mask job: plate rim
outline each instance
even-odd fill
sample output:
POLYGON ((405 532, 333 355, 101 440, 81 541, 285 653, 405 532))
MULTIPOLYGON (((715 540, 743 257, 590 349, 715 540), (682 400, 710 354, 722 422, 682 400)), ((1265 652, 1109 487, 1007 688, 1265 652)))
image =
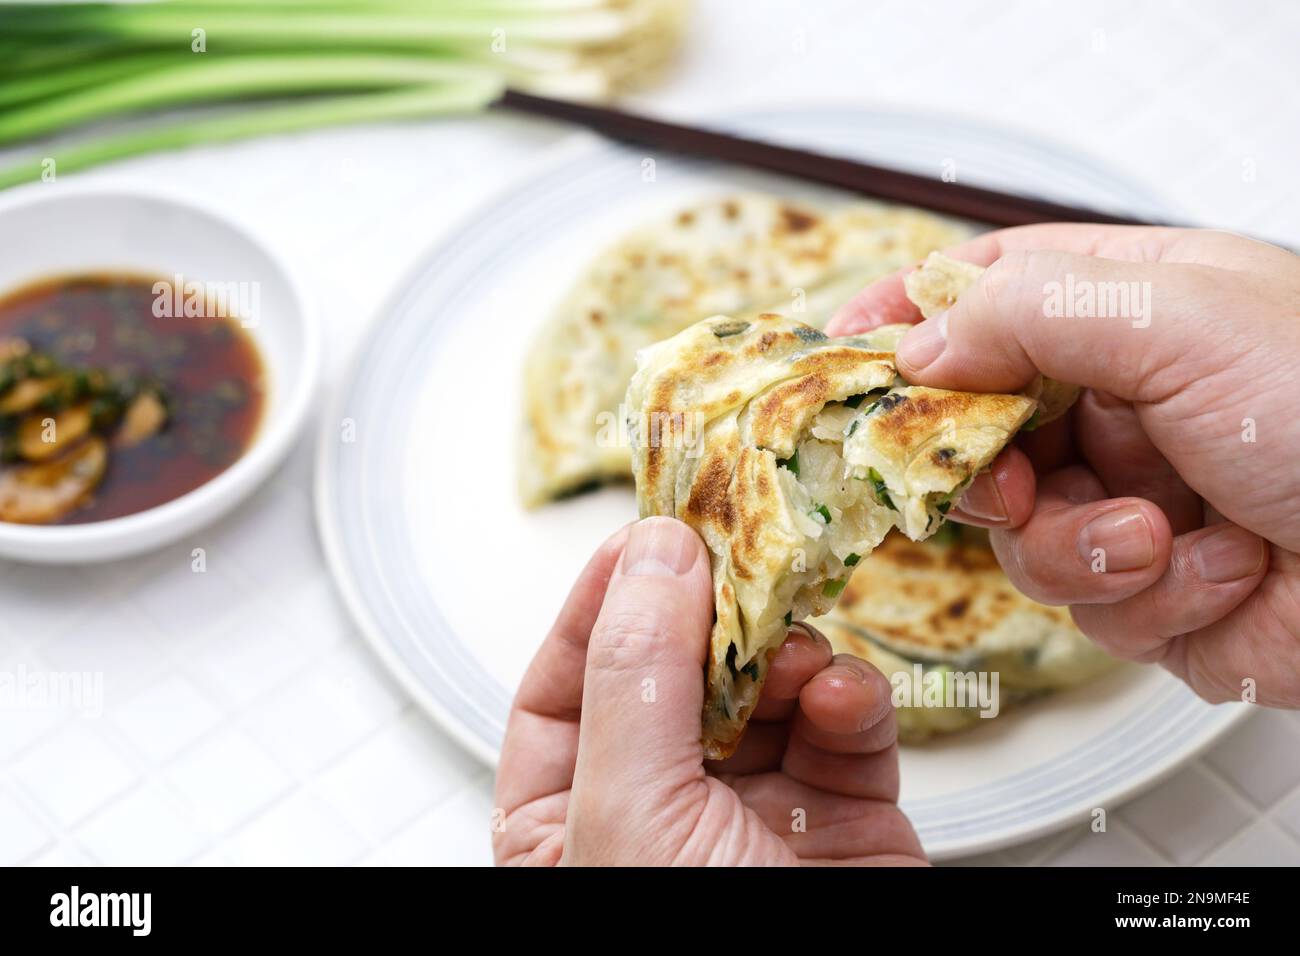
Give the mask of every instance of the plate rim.
POLYGON ((365 323, 342 372, 332 386, 316 436, 313 489, 313 515, 332 582, 364 640, 399 684, 458 744, 494 771, 499 764, 499 753, 471 731, 448 709, 442 705, 378 632, 364 599, 346 568, 341 529, 326 504, 332 500, 338 456, 336 424, 341 420, 348 385, 354 381, 365 361, 365 347, 419 277, 453 245, 456 235, 480 218, 483 211, 504 194, 587 152, 597 153, 605 142, 592 132, 578 131, 546 150, 544 156, 498 184, 492 192, 454 220, 441 235, 416 256, 365 323))
MULTIPOLYGON (((364 640, 405 692, 459 745, 493 770, 499 763, 499 752, 465 725, 456 713, 438 700, 380 632, 347 564, 340 523, 333 507, 340 455, 336 430, 345 410, 344 402, 367 357, 365 347, 419 279, 454 246, 457 236, 480 219, 502 196, 579 158, 625 147, 586 131, 577 131, 544 151, 544 155, 504 180, 486 196, 453 221, 441 235, 416 257, 381 301, 357 338, 357 345, 332 390, 319 426, 313 487, 313 513, 332 582, 364 640)), ((1164 780, 1254 713, 1253 707, 1222 708, 1222 717, 1198 738, 1171 751, 1135 780, 1123 781, 1081 803, 1064 807, 1038 820, 993 831, 943 839, 925 846, 929 858, 936 860, 994 851, 1054 832, 1085 818, 1093 805, 1116 806, 1164 780)), ((1049 153, 1068 153, 1084 165, 1147 196, 1153 208, 1176 211, 1160 190, 1138 177, 1114 171, 1108 164, 1087 152, 1013 126, 977 122, 955 114, 858 103, 803 103, 809 109, 872 115, 887 115, 904 120, 936 121, 986 135, 1014 140, 1049 153)), ((703 119, 724 126, 755 117, 782 113, 801 114, 796 105, 785 104, 728 111, 703 119)))

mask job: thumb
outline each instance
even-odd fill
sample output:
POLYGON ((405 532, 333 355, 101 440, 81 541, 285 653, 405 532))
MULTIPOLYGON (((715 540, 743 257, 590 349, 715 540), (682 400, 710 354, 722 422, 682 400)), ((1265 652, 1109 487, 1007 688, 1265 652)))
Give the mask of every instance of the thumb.
POLYGON ((603 801, 614 813, 626 813, 632 802, 653 799, 653 791, 667 793, 687 775, 699 775, 702 757, 700 741, 704 665, 714 609, 708 554, 699 536, 685 524, 667 517, 653 517, 634 525, 609 586, 588 646, 574 791, 603 794, 603 801))
POLYGON ((1197 358, 1234 346, 1228 318, 1213 306, 1223 298, 1221 270, 1175 263, 1120 261, 1057 251, 1035 250, 1004 253, 947 311, 920 324, 902 339, 896 352, 900 371, 910 383, 977 391, 1012 391, 1025 387, 1037 373, 1082 386, 1100 389, 1129 401, 1155 402, 1171 396, 1197 377, 1197 358))

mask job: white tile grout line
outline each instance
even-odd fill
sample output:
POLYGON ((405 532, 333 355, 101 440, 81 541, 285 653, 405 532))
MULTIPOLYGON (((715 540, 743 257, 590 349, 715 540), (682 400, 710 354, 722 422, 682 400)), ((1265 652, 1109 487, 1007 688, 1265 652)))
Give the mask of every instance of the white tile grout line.
MULTIPOLYGON (((234 726, 247 733, 251 732, 247 717, 260 705, 277 697, 283 688, 321 665, 319 659, 309 659, 278 683, 240 706, 232 705, 224 693, 212 685, 205 674, 182 668, 173 671, 196 683, 219 707, 224 719, 195 737, 184 750, 152 765, 120 731, 105 719, 101 719, 99 731, 114 745, 114 752, 126 761, 135 775, 131 786, 85 816, 69 823, 66 828, 60 826, 18 780, 13 780, 14 788, 25 798, 20 802, 61 839, 75 839, 74 831, 84 826, 142 787, 155 782, 176 802, 185 816, 189 816, 184 799, 162 775, 186 754, 234 726)), ((322 773, 412 710, 413 706, 408 700, 392 715, 316 769, 313 774, 322 773)), ((10 761, 45 742, 76 718, 66 714, 41 737, 31 741, 12 755, 10 761)), ((302 774, 284 765, 275 754, 270 754, 277 766, 293 783, 292 789, 300 789, 312 774, 302 774)), ((259 814, 255 813, 227 831, 210 835, 209 845, 224 834, 232 834, 259 814)), ((349 643, 346 637, 329 646, 331 650, 349 643)), ((210 832, 191 818, 197 832, 210 832)), ((136 694, 148 688, 137 688, 136 694)))
MULTIPOLYGON (((1281 825, 1274 816, 1275 811, 1284 804, 1300 790, 1300 785, 1294 786, 1267 807, 1262 807, 1256 804, 1229 778, 1203 760, 1197 761, 1207 774, 1224 785, 1248 814, 1250 818, 1240 829, 1216 846, 1214 850, 1221 849, 1251 826, 1260 820, 1265 820, 1273 824, 1287 842, 1293 845, 1300 855, 1300 842, 1293 837, 1288 827, 1281 825)), ((1212 854, 1213 850, 1205 855, 1212 854)))
MULTIPOLYGON (((228 827, 214 830, 194 819, 187 809, 184 797, 176 791, 165 775, 166 769, 194 750, 201 747, 207 739, 230 731, 230 724, 218 724, 191 741, 185 750, 171 756, 148 769, 141 769, 141 763, 129 741, 123 741, 121 749, 128 749, 137 776, 130 787, 64 829, 42 812, 42 821, 60 842, 72 839, 80 850, 93 858, 93 854, 78 841, 74 832, 110 810, 144 786, 155 784, 167 795, 198 832, 206 835, 205 844, 185 862, 201 857, 219 842, 236 835, 270 809, 296 793, 303 792, 318 796, 309 786, 312 781, 369 741, 401 720, 414 708, 408 703, 394 715, 309 774, 299 774, 276 759, 277 768, 291 781, 290 786, 249 811, 244 818, 228 827)), ((371 851, 377 846, 340 816, 338 822, 350 831, 371 851)), ((458 795, 466 787, 454 787, 420 812, 425 813, 452 796, 458 795)), ((29 862, 41 855, 37 851, 23 862, 29 862)), ((240 730, 248 731, 241 721, 240 730)), ((39 809, 34 801, 26 801, 39 809)), ((114 727, 109 736, 117 733, 114 727)))
MULTIPOLYGON (((488 775, 488 771, 482 769, 478 775, 468 777, 458 786, 451 788, 420 809, 406 826, 380 841, 373 840, 366 834, 357 831, 329 800, 313 788, 312 784, 330 769, 367 742, 397 723, 414 710, 414 705, 409 704, 388 722, 358 741, 356 746, 345 751, 307 776, 297 780, 291 788, 279 794, 266 806, 250 814, 242 821, 220 834, 222 841, 235 837, 250 826, 274 804, 282 803, 297 793, 305 793, 322 802, 357 839, 362 848, 349 862, 355 863, 393 841, 429 814, 475 787, 488 775)), ((202 856, 202 851, 182 862, 188 863, 202 856)))
POLYGON ((1048 860, 1057 856, 1068 846, 1073 844, 1078 837, 1067 827, 1052 835, 1055 838, 1050 840, 1048 846, 1042 848, 1022 865, 1029 866, 1042 866, 1048 860))
POLYGON ((1145 849, 1164 865, 1169 866, 1175 865, 1174 861, 1135 826, 1121 817, 1118 813, 1107 815, 1108 826, 1115 828, 1118 832, 1126 834, 1135 843, 1145 849))

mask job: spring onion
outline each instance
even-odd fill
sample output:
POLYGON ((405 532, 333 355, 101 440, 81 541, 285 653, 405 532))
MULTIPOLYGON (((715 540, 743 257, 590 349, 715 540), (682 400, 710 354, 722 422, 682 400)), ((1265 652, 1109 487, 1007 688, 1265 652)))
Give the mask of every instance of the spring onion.
POLYGON ((848 580, 837 580, 833 579, 825 582, 823 589, 824 596, 831 598, 837 598, 844 589, 848 580))
POLYGON ((898 511, 887 491, 887 485, 878 471, 874 468, 868 468, 868 479, 872 484, 875 497, 877 502, 892 510, 898 511))
POLYGON ((682 34, 685 0, 154 0, 140 3, 0 3, 0 145, 33 145, 36 138, 62 135, 109 119, 143 116, 126 131, 107 133, 97 127, 86 138, 36 146, 33 157, 0 169, 0 188, 49 175, 51 165, 55 175, 146 152, 337 124, 419 118, 483 110, 508 86, 539 94, 584 99, 606 99, 653 76, 671 57, 682 34))

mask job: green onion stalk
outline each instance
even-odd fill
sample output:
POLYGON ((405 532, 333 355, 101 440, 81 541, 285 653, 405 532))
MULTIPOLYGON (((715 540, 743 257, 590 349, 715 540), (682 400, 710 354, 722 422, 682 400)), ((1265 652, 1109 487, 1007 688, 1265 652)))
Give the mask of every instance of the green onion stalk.
POLYGON ((498 99, 507 86, 543 95, 590 100, 603 100, 655 78, 674 54, 683 30, 686 0, 154 0, 141 3, 0 3, 0 148, 17 147, 27 158, 0 164, 0 189, 41 178, 52 165, 58 175, 149 152, 341 124, 416 119, 481 111, 498 99), (128 117, 142 120, 116 133, 103 121, 128 117))

